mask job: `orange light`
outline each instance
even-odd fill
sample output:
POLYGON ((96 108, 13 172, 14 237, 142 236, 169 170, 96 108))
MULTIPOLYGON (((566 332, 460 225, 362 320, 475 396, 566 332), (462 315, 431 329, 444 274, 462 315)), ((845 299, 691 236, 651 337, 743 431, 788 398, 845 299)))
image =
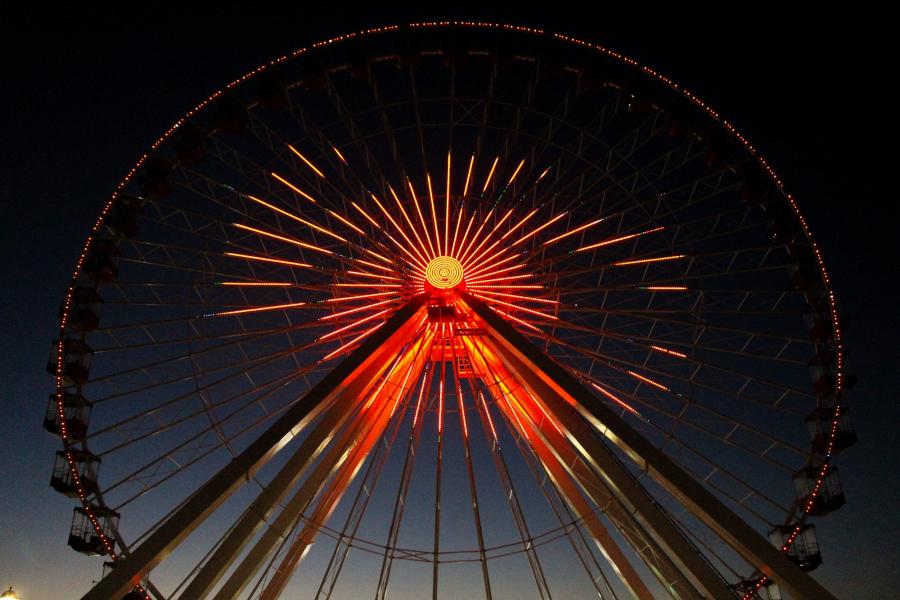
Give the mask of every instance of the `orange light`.
POLYGON ((501 310, 494 308, 493 310, 502 316, 506 318, 538 332, 543 333, 543 331, 536 326, 510 314, 501 310))
POLYGON ((612 263, 612 266, 626 266, 652 263, 675 260, 679 259, 686 258, 686 255, 675 255, 671 256, 659 257, 653 258, 628 260, 612 263))
POLYGON ((276 234, 238 223, 234 223, 233 225, 238 228, 255 233, 259 235, 296 245, 304 248, 329 255, 333 255, 334 252, 296 239, 276 234))
POLYGON ((454 250, 453 254, 456 255, 460 254, 462 250, 465 245, 466 240, 474 222, 475 217, 475 213, 473 212, 470 217, 462 238, 459 244, 459 248, 454 250))
POLYGON ((338 240, 346 243, 348 240, 322 227, 291 213, 249 194, 242 195, 243 196, 278 213, 301 223, 315 230, 330 236, 338 240))
POLYGON ((288 148, 297 156, 308 166, 321 178, 325 179, 325 175, 310 161, 302 154, 295 148, 291 144, 287 144, 288 148))
POLYGON ((542 225, 533 230, 527 234, 524 235, 511 245, 513 246, 518 245, 537 235, 541 231, 554 223, 565 216, 568 213, 565 211, 554 217, 542 225))
POLYGON ((423 402, 425 387, 428 380, 428 374, 427 370, 423 370, 423 376, 415 412, 413 418, 412 428, 415 432, 416 425, 420 412, 423 402))
POLYGON ((320 363, 328 360, 353 345, 379 328, 384 325, 381 323, 365 331, 359 335, 328 354, 319 361, 320 363))
POLYGON ((260 287, 273 286, 285 287, 295 285, 288 282, 246 282, 226 281, 224 282, 216 282, 216 285, 231 286, 237 286, 260 287))
POLYGON ((270 172, 272 176, 298 194, 307 199, 315 204, 319 203, 311 196, 305 192, 300 189, 296 186, 274 172, 270 172))
POLYGON ((685 286, 640 286, 636 289, 650 291, 686 291, 689 289, 685 286))
POLYGON ((382 230, 381 226, 359 205, 355 201, 351 201, 351 205, 359 212, 377 229, 382 230))
POLYGON ((363 323, 373 320, 389 312, 392 309, 385 309, 383 310, 362 318, 356 321, 317 338, 317 341, 321 341, 329 338, 363 323))
POLYGON ((365 235, 364 231, 342 216, 338 213, 330 209, 325 209, 328 213, 342 222, 349 227, 357 232, 361 235, 365 235))
POLYGON ((366 253, 376 257, 385 262, 390 264, 394 264, 394 261, 368 248, 360 248, 366 253))
POLYGON ((602 218, 580 226, 574 229, 553 238, 543 243, 542 245, 547 246, 567 237, 573 235, 598 224, 606 220, 606 218, 602 218))
POLYGON ((449 255, 455 254, 458 235, 461 223, 464 218, 464 213, 461 206, 457 213, 456 224, 454 230, 454 234, 452 243, 451 243, 449 255))
POLYGON ((591 385, 605 396, 614 402, 618 405, 636 416, 643 417, 639 412, 627 403, 617 397, 602 387, 593 382, 590 382, 591 385))
POLYGON ((372 303, 324 316, 319 318, 320 321, 330 320, 333 319, 375 308, 396 301, 392 297, 391 299, 380 301, 381 302, 372 303))
POLYGON ((520 295, 503 292, 484 291, 481 293, 493 296, 498 296, 506 298, 522 300, 525 301, 557 305, 559 301, 550 299, 537 297, 520 295))
POLYGON ((412 221, 405 210, 402 203, 393 188, 388 183, 388 188, 410 229, 413 233, 417 241, 422 252, 421 253, 423 257, 427 254, 427 250, 416 228, 413 224, 412 221))
POLYGON ((686 354, 655 345, 651 345, 650 347, 655 350, 660 352, 681 358, 687 358, 686 354))
POLYGON ((216 313, 210 316, 226 316, 243 314, 266 311, 293 308, 305 306, 309 303, 303 302, 296 302, 298 303, 293 303, 273 305, 225 311, 216 313))
MULTIPOLYGON (((443 424, 444 406, 445 369, 443 360, 440 364, 441 374, 440 372, 439 391, 438 416, 438 438, 442 435, 443 424)), ((443 347, 443 330, 442 332, 442 345, 443 347)), ((442 347, 442 355, 444 351, 442 347)))
POLYGON ((509 209, 509 210, 494 227, 488 235, 486 236, 482 242, 472 253, 474 257, 463 263, 477 263, 486 254, 495 248, 498 244, 502 242, 504 238, 497 239, 493 244, 476 256, 474 256, 483 245, 502 225, 512 214, 514 209, 509 209))
POLYGON ((496 285, 487 285, 479 283, 469 284, 467 281, 467 287, 478 290, 495 289, 511 290, 516 289, 544 289, 545 285, 533 284, 518 284, 496 285))
POLYGON ((646 383, 664 391, 670 392, 671 390, 667 387, 635 372, 627 369, 627 373, 640 380, 646 383))
POLYGON ((481 232, 489 221, 495 209, 496 208, 492 207, 486 216, 482 221, 479 227, 476 231, 469 243, 465 251, 461 253, 461 257, 465 257, 468 253, 472 246, 477 240, 481 232))
MULTIPOLYGON (((391 223, 404 239, 411 248, 418 253, 418 249, 413 243, 404 230, 400 225, 386 209, 380 201, 375 195, 370 193, 371 197, 385 216, 388 218, 391 223)), ((427 264, 427 260, 423 255, 418 258, 413 257, 416 262, 421 262, 421 266, 427 264)), ((405 246, 400 248, 405 250, 405 246)))
POLYGON ((245 254, 241 253, 225 252, 225 256, 272 263, 295 267, 311 269, 317 269, 313 265, 306 263, 266 257, 245 254))
POLYGON ((482 193, 486 192, 494 173, 496 168, 499 161, 499 154, 494 160, 488 175, 483 186, 482 193))
POLYGON ((353 258, 352 261, 356 263, 363 264, 371 267, 377 269, 393 273, 394 273, 396 269, 382 265, 381 265, 368 261, 358 258, 353 258))
POLYGON ((481 400, 485 414, 487 418, 488 422, 494 441, 497 442, 499 441, 497 435, 496 430, 485 399, 483 393, 479 392, 479 396, 481 400))
POLYGON ((338 157, 344 164, 348 164, 345 158, 338 148, 334 146, 333 145, 333 150, 338 157))
POLYGON ((492 269, 488 266, 481 268, 477 273, 484 273, 485 270, 490 270, 490 273, 481 274, 476 277, 474 274, 470 274, 467 281, 477 282, 488 281, 497 275, 518 269, 525 267, 527 265, 519 263, 502 269, 492 269))
POLYGON ((510 281, 520 279, 528 278, 534 276, 530 272, 525 274, 515 275, 500 277, 494 277, 491 275, 486 276, 486 278, 479 278, 478 281, 480 283, 494 283, 502 281, 510 281))
POLYGON ((444 254, 450 254, 449 245, 449 233, 450 211, 450 189, 451 167, 451 152, 448 150, 446 176, 445 200, 444 241, 444 254))
POLYGON ((367 294, 363 294, 326 299, 324 302, 332 303, 337 302, 353 301, 367 298, 378 297, 389 295, 393 295, 396 296, 396 292, 390 291, 383 292, 376 292, 367 294))
POLYGON ((511 185, 517 176, 524 165, 526 159, 522 159, 515 170, 513 174, 510 178, 507 184, 507 186, 511 185))
POLYGON ((574 252, 582 252, 632 239, 648 234, 660 231, 665 228, 661 226, 649 230, 617 237, 579 248, 574 252))
POLYGON ((474 271, 468 272, 468 277, 474 277, 490 269, 493 269, 519 257, 519 255, 514 254, 502 259, 498 261, 496 260, 507 249, 503 249, 481 262, 484 266, 474 271))
POLYGON ((549 172, 553 166, 549 166, 545 168, 545 169, 540 175, 537 180, 537 181, 541 181, 549 172))
POLYGON ((431 251, 431 258, 435 257, 439 254, 435 251, 435 247, 432 243, 426 222, 411 182, 407 178, 408 187, 412 196, 414 206, 415 206, 417 213, 425 234, 428 245, 431 251))
POLYGON ((557 320, 558 317, 546 314, 536 310, 514 304, 481 294, 472 292, 472 295, 489 303, 496 303, 513 309, 518 310, 550 320, 557 320))
POLYGON ((474 164, 475 154, 473 153, 470 158, 463 193, 463 197, 467 196, 468 191, 474 164))
POLYGON ((349 270, 345 273, 358 276, 375 278, 380 279, 386 279, 400 281, 400 278, 392 276, 378 274, 368 273, 361 271, 353 270, 349 270))
POLYGON ((513 233, 520 227, 525 225, 538 211, 540 207, 534 209, 516 224, 510 227, 510 229, 500 238, 503 240, 510 236, 513 233))
POLYGON ((441 246, 437 216, 430 174, 426 173, 426 180, 429 200, 433 222, 433 226, 435 235, 435 244, 436 252, 440 252, 441 246))

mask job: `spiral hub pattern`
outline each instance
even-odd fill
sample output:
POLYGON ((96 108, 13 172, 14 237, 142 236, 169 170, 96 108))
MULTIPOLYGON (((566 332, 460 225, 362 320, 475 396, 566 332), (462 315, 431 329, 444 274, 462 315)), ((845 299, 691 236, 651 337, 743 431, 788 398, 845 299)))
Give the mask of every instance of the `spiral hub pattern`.
POLYGON ((463 279, 463 268, 459 261, 452 257, 446 256, 439 256, 430 261, 426 268, 426 278, 429 284, 438 289, 452 289, 461 283, 463 279))

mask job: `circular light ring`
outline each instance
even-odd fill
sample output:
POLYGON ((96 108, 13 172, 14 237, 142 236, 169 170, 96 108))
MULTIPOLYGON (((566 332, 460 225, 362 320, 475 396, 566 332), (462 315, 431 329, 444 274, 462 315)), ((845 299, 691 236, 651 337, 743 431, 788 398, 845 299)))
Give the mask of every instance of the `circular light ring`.
POLYGON ((426 278, 429 284, 438 289, 450 289, 455 287, 461 283, 463 279, 463 268, 459 261, 454 258, 447 256, 439 256, 430 261, 426 268, 426 278))

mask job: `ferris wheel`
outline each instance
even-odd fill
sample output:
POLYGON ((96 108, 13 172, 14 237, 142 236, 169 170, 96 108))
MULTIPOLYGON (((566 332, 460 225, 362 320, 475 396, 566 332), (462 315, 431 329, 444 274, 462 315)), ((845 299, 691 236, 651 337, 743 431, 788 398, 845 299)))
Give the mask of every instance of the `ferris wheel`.
POLYGON ((86 240, 65 296, 50 365, 56 384, 43 425, 63 440, 50 484, 77 500, 68 545, 106 559, 103 578, 84 598, 469 597, 516 598, 829 598, 806 572, 822 562, 812 522, 845 502, 833 457, 856 440, 843 397, 853 378, 844 364, 840 316, 820 252, 792 198, 755 148, 699 99, 649 68, 590 43, 530 29, 483 23, 424 23, 341 36, 273 61, 224 87, 177 122, 119 184, 86 240))

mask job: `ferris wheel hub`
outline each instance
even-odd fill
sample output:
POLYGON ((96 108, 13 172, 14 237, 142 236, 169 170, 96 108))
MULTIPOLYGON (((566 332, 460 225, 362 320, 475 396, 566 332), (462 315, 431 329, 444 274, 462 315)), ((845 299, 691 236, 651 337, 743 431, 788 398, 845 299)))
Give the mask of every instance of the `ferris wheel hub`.
POLYGON ((456 288, 464 283, 463 278, 464 274, 462 264, 456 259, 450 256, 438 256, 430 261, 426 268, 426 277, 427 283, 437 290, 447 290, 456 288))

